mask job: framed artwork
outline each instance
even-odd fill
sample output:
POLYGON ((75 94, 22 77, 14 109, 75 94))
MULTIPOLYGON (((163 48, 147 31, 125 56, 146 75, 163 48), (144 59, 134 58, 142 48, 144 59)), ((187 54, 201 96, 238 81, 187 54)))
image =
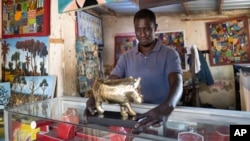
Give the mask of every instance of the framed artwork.
POLYGON ((11 96, 8 105, 8 107, 15 107, 21 105, 38 101, 42 101, 42 100, 54 98, 56 83, 56 76, 51 76, 16 76, 13 81, 11 87, 11 96))
POLYGON ((10 87, 10 82, 0 82, 0 109, 4 109, 7 104, 8 104, 9 98, 11 94, 10 87))
POLYGON ((5 38, 17 37, 30 36, 46 36, 50 34, 50 0, 2 0, 2 31, 2 37, 5 38))
POLYGON ((184 31, 180 31, 182 30, 178 31, 162 31, 156 32, 156 37, 161 40, 164 45, 175 48, 177 52, 178 52, 180 56, 182 69, 185 71, 188 69, 187 60, 187 56, 185 52, 185 35, 184 31))
POLYGON ((13 82, 14 77, 19 76, 44 76, 48 75, 48 62, 49 40, 48 36, 43 36, 45 37, 31 37, 13 38, 3 39, 1 45, 2 43, 2 59, 3 59, 1 67, 2 67, 2 80, 5 82, 13 82))
POLYGON ((242 16, 244 17, 241 17, 225 19, 219 21, 207 22, 206 24, 207 40, 208 46, 210 53, 210 65, 212 66, 223 65, 228 65, 238 63, 249 63, 249 34, 248 21, 248 17, 246 16, 242 16))
POLYGON ((76 49, 77 63, 77 67, 78 87, 77 85, 80 95, 83 96, 84 96, 86 92, 90 89, 96 77, 99 77, 99 68, 100 62, 98 58, 98 45, 93 43, 93 42, 83 37, 78 37, 76 40, 76 49))
POLYGON ((135 35, 121 35, 119 36, 115 36, 115 44, 114 65, 115 66, 120 56, 128 50, 138 45, 136 44, 138 43, 135 35))
POLYGON ((82 37, 86 37, 87 39, 100 46, 103 46, 103 37, 102 22, 101 18, 98 17, 83 11, 77 11, 77 36, 82 37))

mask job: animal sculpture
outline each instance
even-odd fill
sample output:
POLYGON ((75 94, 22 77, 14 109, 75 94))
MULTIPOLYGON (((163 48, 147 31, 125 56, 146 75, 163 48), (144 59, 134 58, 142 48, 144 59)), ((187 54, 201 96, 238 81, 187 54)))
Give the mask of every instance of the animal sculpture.
POLYGON ((140 84, 141 78, 139 77, 136 79, 129 77, 130 78, 126 78, 113 80, 108 79, 108 80, 101 79, 99 78, 94 81, 92 88, 93 95, 95 99, 95 103, 96 109, 99 114, 103 114, 104 110, 101 105, 104 102, 111 104, 119 104, 120 106, 120 110, 121 116, 126 117, 130 115, 131 116, 135 116, 136 112, 132 109, 130 101, 131 102, 133 99, 133 102, 138 104, 142 103, 143 99, 143 97, 140 93, 140 84))

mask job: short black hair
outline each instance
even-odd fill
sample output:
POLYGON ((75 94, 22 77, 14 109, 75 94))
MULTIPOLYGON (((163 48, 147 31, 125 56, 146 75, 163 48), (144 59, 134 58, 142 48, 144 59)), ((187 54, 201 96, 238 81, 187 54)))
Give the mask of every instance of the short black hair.
POLYGON ((148 9, 143 9, 139 10, 134 16, 134 23, 135 21, 135 20, 145 18, 147 18, 154 22, 155 25, 156 23, 156 17, 153 11, 152 11, 148 9))

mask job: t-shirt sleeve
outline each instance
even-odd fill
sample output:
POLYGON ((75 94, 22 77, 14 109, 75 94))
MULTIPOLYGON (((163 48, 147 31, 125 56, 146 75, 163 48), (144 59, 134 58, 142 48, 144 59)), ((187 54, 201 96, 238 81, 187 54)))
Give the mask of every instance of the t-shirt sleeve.
POLYGON ((167 64, 167 68, 166 70, 167 76, 169 73, 176 72, 183 74, 181 73, 183 73, 182 70, 180 57, 177 51, 173 49, 170 49, 170 50, 167 55, 168 56, 167 58, 167 62, 166 60, 167 64))

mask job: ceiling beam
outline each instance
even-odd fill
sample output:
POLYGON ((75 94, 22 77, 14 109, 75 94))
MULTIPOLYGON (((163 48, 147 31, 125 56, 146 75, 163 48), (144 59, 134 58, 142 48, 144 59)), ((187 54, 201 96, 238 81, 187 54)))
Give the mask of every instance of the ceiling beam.
POLYGON ((102 5, 97 8, 99 8, 107 12, 108 13, 110 13, 108 14, 114 16, 118 17, 118 14, 114 11, 110 9, 103 5, 102 5))
POLYGON ((189 14, 189 10, 188 3, 186 2, 184 2, 180 4, 182 5, 182 6, 186 15, 188 16, 189 14))
POLYGON ((131 0, 131 2, 135 4, 135 5, 139 7, 139 0, 131 0))
POLYGON ((224 4, 224 0, 218 0, 218 14, 222 14, 222 8, 224 4))
POLYGON ((234 15, 225 15, 213 16, 205 17, 191 18, 184 18, 180 20, 183 21, 211 21, 222 20, 230 18, 230 19, 233 18, 242 17, 246 17, 250 18, 250 15, 245 14, 241 14, 237 15, 233 14, 234 15))
POLYGON ((159 7, 162 6, 166 5, 179 4, 190 1, 195 1, 193 0, 139 0, 139 5, 140 9, 149 8, 159 7))

